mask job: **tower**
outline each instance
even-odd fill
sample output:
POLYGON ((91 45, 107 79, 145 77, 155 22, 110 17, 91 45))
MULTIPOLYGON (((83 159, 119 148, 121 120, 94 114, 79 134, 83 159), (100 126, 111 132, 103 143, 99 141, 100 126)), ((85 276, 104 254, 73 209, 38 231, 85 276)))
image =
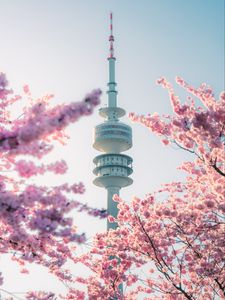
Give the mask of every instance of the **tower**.
MULTIPOLYGON (((132 146, 132 130, 130 126, 118 120, 125 115, 125 110, 117 106, 117 95, 115 77, 115 63, 116 59, 114 55, 114 45, 113 47, 114 39, 113 32, 112 13, 110 13, 110 33, 109 40, 110 44, 108 61, 109 73, 108 92, 107 90, 108 100, 108 107, 100 108, 99 112, 100 116, 104 118, 104 122, 98 125, 94 129, 94 140, 93 147, 97 150, 103 152, 103 154, 96 156, 93 161, 95 165, 93 172, 96 176, 93 182, 97 186, 106 188, 108 196, 107 205, 107 210, 108 214, 117 217, 118 210, 117 207, 117 203, 112 200, 113 194, 118 194, 121 188, 131 185, 133 181, 129 176, 133 171, 132 168, 132 158, 129 156, 121 153, 131 148, 132 146)), ((107 230, 111 228, 114 229, 117 227, 117 223, 109 223, 107 220, 107 230)))

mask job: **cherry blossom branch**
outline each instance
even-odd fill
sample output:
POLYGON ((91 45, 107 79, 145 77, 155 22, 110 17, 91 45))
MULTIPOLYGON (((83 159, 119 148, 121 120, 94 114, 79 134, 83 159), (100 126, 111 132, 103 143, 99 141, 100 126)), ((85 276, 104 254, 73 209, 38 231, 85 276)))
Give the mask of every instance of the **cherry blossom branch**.
MULTIPOLYGON (((140 224, 143 231, 147 237, 154 252, 155 256, 157 262, 160 267, 159 270, 165 277, 166 278, 170 281, 172 285, 184 295, 187 299, 191 300, 195 299, 190 295, 183 289, 182 288, 180 283, 180 286, 177 286, 173 281, 169 274, 164 271, 163 270, 163 266, 158 256, 156 248, 152 240, 146 231, 140 219, 140 217, 138 217, 139 224, 140 224)), ((164 257, 161 257, 162 261, 167 268, 169 269, 168 265, 167 264, 163 258, 164 257)))
POLYGON ((216 282, 223 293, 224 297, 225 295, 225 285, 222 284, 225 282, 221 283, 219 281, 217 277, 215 280, 215 282, 216 282))
POLYGON ((14 297, 15 298, 19 300, 24 300, 26 299, 22 298, 19 297, 15 294, 4 289, 0 288, 0 292, 1 291, 9 295, 14 297))
POLYGON ((184 147, 181 145, 175 140, 171 141, 176 144, 179 148, 188 152, 194 154, 201 160, 204 162, 204 161, 203 157, 200 157, 198 153, 196 151, 192 150, 189 149, 184 147))
POLYGON ((74 122, 78 120, 80 116, 89 115, 97 104, 99 104, 99 98, 101 94, 101 90, 95 90, 87 96, 83 102, 77 103, 73 103, 69 105, 61 106, 56 107, 48 111, 48 113, 41 111, 37 116, 32 116, 27 120, 26 124, 20 127, 13 131, 2 131, 0 139, 0 144, 1 150, 11 150, 15 149, 20 146, 28 144, 39 139, 43 138, 57 130, 61 130, 67 126, 70 122, 74 122))
POLYGON ((225 173, 220 170, 217 166, 216 164, 212 164, 211 166, 215 169, 215 171, 224 177, 225 177, 225 173))

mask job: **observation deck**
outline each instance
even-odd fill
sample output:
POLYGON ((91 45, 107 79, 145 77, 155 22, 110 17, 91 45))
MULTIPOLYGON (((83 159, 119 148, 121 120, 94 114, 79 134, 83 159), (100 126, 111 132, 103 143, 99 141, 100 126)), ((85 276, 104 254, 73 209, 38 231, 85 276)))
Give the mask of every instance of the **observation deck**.
POLYGON ((118 121, 104 121, 106 122, 100 124, 95 127, 94 132, 94 142, 93 146, 96 150, 104 152, 115 153, 119 153, 127 150, 131 148, 132 146, 132 132, 131 127, 126 124, 123 123, 118 121))
POLYGON ((131 185, 133 181, 132 179, 128 177, 133 172, 132 165, 133 160, 130 156, 122 154, 109 153, 96 156, 93 161, 96 166, 93 172, 97 177, 93 182, 96 185, 100 187, 105 187, 107 188, 111 186, 116 187, 114 186, 121 187, 125 187, 131 185))

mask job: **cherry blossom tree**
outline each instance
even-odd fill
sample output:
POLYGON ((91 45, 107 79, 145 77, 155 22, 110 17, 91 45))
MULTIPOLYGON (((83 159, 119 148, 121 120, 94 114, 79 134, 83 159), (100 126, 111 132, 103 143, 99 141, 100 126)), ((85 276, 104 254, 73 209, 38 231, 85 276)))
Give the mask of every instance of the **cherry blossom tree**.
MULTIPOLYGON (((210 87, 204 84, 197 89, 189 85, 181 78, 177 78, 177 83, 190 93, 186 103, 182 103, 175 94, 171 85, 163 78, 157 82, 168 90, 174 114, 170 116, 166 115, 161 117, 157 114, 142 116, 130 114, 131 120, 143 124, 152 132, 160 137, 165 145, 174 144, 181 149, 193 153, 193 161, 185 162, 179 168, 187 174, 185 181, 164 184, 160 190, 149 194, 143 200, 136 197, 129 204, 118 196, 114 196, 114 201, 118 202, 119 213, 116 221, 110 215, 108 220, 118 222, 118 228, 95 236, 91 250, 78 258, 73 255, 74 242, 83 243, 86 236, 78 234, 72 224, 72 220, 65 215, 74 208, 84 210, 91 215, 105 217, 105 212, 90 208, 71 198, 71 194, 84 193, 83 184, 63 185, 50 188, 27 184, 27 178, 47 172, 64 173, 67 168, 66 163, 62 161, 47 165, 36 164, 35 157, 39 160, 53 149, 52 141, 57 140, 62 143, 65 139, 64 128, 81 116, 90 114, 99 101, 100 91, 95 91, 87 96, 83 102, 62 105, 51 108, 49 102, 52 95, 33 101, 28 87, 23 88, 30 104, 24 110, 22 115, 12 121, 9 108, 14 102, 20 101, 21 97, 16 96, 9 90, 5 76, 1 73, 0 80, 1 116, 0 139, 1 171, 0 203, 1 207, 1 253, 13 253, 13 259, 21 264, 23 273, 28 271, 23 267, 26 262, 34 262, 45 266, 68 286, 68 294, 60 297, 65 300, 74 299, 138 299, 144 295, 149 299, 222 299, 225 295, 225 204, 224 197, 225 175, 224 162, 225 92, 221 93, 220 98, 216 100, 210 87), (63 266, 68 259, 85 266, 92 274, 85 277, 74 276, 63 266), (19 175, 17 179, 7 174, 9 170, 19 175)), ((52 300, 57 298, 54 292, 32 291, 25 296, 30 300, 52 300)))
MULTIPOLYGON (((116 221, 112 216, 108 217, 111 222, 118 221, 118 228, 95 236, 93 247, 90 252, 77 259, 94 273, 86 278, 76 278, 77 282, 84 284, 87 290, 88 299, 137 299, 144 295, 149 299, 171 299, 208 300, 225 298, 225 180, 225 155, 224 151, 225 133, 225 93, 221 92, 219 100, 215 99, 212 89, 204 83, 197 89, 189 85, 181 78, 176 79, 177 83, 189 93, 186 102, 182 103, 175 93, 171 84, 163 78, 157 81, 168 91, 174 114, 161 116, 157 114, 142 116, 130 114, 131 120, 144 125, 152 132, 160 137, 165 145, 174 144, 178 147, 193 154, 193 161, 184 162, 179 168, 188 175, 183 182, 175 182, 163 185, 159 191, 148 194, 144 199, 134 198, 130 204, 115 195, 113 200, 118 202, 119 213, 116 221), (121 283, 123 283, 123 293, 121 293, 121 283)), ((85 299, 83 294, 78 298, 78 291, 72 290, 68 295, 69 299, 85 299)))
MULTIPOLYGON (((64 143, 67 137, 64 130, 68 125, 77 121, 84 116, 89 116, 95 107, 99 104, 101 91, 95 90, 87 95, 83 101, 53 106, 49 104, 54 95, 47 95, 39 99, 33 99, 28 86, 24 86, 24 96, 26 100, 26 105, 20 115, 15 117, 12 113, 12 107, 24 99, 16 95, 9 87, 5 74, 0 73, 0 254, 12 253, 12 259, 20 264, 22 273, 28 272, 25 266, 26 262, 33 262, 46 267, 62 280, 70 281, 70 275, 62 267, 68 259, 72 259, 76 243, 84 243, 86 234, 78 234, 71 217, 66 216, 73 209, 85 212, 90 215, 102 218, 106 217, 105 211, 92 208, 74 199, 74 194, 83 194, 85 189, 82 183, 75 183, 70 185, 66 183, 59 186, 48 187, 31 184, 28 179, 36 175, 43 175, 47 172, 52 172, 56 174, 65 174, 68 165, 62 160, 49 164, 40 164, 41 159, 53 150, 53 141, 64 143)), ((27 299, 52 299, 55 296, 40 292, 36 293, 32 292, 27 295, 27 299)), ((0 285, 3 285, 3 276, 0 272, 0 285)))

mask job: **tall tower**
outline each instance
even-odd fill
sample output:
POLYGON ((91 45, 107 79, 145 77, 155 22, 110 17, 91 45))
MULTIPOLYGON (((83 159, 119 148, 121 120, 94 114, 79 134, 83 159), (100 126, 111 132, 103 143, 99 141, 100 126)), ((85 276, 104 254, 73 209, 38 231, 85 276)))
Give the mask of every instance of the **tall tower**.
MULTIPOLYGON (((110 33, 109 40, 110 44, 108 61, 109 71, 109 78, 107 96, 108 94, 108 104, 105 108, 100 108, 99 113, 101 117, 105 118, 104 122, 96 126, 94 130, 94 140, 93 147, 97 150, 103 152, 103 154, 96 156, 93 161, 96 167, 93 171, 96 176, 93 182, 97 186, 106 188, 108 196, 107 209, 108 214, 117 217, 118 210, 117 207, 117 203, 112 200, 113 194, 118 194, 121 188, 131 185, 133 181, 129 176, 133 171, 132 168, 132 158, 129 156, 121 153, 131 148, 132 146, 132 128, 126 124, 122 123, 119 119, 125 115, 125 110, 117 106, 117 95, 115 77, 115 63, 116 59, 114 55, 114 42, 112 17, 112 13, 110 13, 110 33)), ((109 223, 107 220, 107 231, 111 228, 114 229, 118 226, 116 223, 109 223)))

